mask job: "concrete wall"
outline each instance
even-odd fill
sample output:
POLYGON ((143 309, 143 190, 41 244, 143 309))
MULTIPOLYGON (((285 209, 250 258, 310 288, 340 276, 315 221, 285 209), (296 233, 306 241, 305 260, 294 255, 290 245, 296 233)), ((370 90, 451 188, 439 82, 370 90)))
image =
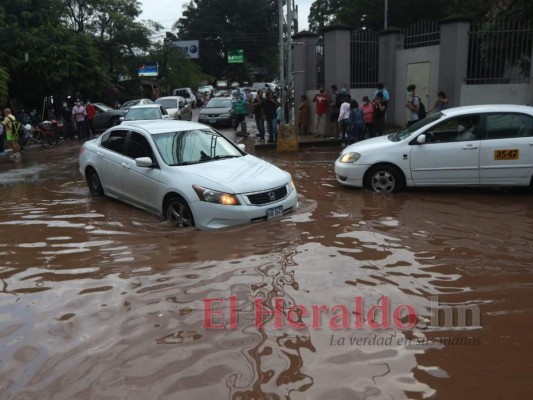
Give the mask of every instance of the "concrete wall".
POLYGON ((435 102, 438 91, 439 75, 440 46, 429 46, 420 48, 406 49, 397 50, 396 80, 396 85, 390 99, 388 117, 387 123, 398 126, 405 126, 407 121, 407 110, 405 106, 407 81, 407 69, 409 64, 429 62, 430 68, 428 98, 424 95, 420 96, 427 110, 431 109, 435 102))
POLYGON ((490 104, 515 104, 526 105, 531 104, 532 87, 531 84, 524 83, 522 84, 503 84, 481 85, 467 85, 463 84, 461 87, 460 103, 462 106, 467 105, 490 104))
MULTIPOLYGON (((440 20, 440 45, 403 49, 403 31, 396 28, 390 28, 380 32, 379 47, 379 81, 384 83, 391 97, 386 119, 387 125, 406 126, 407 112, 405 105, 407 84, 411 81, 417 85, 417 91, 428 110, 432 108, 437 98, 437 92, 444 91, 448 96, 450 106, 503 103, 533 105, 533 62, 531 66, 530 83, 520 84, 467 85, 463 83, 467 73, 470 20, 463 17, 455 16, 440 20)), ((350 47, 351 27, 335 23, 324 30, 325 77, 325 91, 329 91, 332 84, 339 85, 350 82, 350 47)), ((304 32, 298 40, 305 43, 305 48, 295 49, 295 86, 298 102, 300 93, 306 92, 310 101, 317 92, 316 81, 316 55, 315 51, 316 37, 308 32, 304 32)), ((351 96, 359 102, 364 95, 372 96, 376 88, 350 89, 351 96)), ((314 127, 314 103, 311 103, 311 127, 314 127)))

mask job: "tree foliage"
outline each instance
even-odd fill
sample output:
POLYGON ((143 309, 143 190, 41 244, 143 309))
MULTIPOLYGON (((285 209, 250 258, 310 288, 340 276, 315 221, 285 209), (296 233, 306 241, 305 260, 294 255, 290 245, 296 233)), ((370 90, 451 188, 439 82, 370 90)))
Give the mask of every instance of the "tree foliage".
MULTIPOLYGON (((140 13, 138 0, 1 0, 0 5, 0 36, 3 40, 3 50, 0 54, 0 100, 3 104, 35 106, 42 104, 43 98, 49 96, 64 98, 68 95, 107 101, 111 92, 115 96, 118 87, 127 88, 123 81, 129 78, 132 90, 123 95, 137 97, 141 94, 139 89, 141 82, 137 75, 138 62, 148 59, 159 61, 161 43, 152 43, 150 38, 163 27, 151 21, 141 23, 136 20, 140 13)), ((192 61, 183 57, 179 61, 182 70, 190 71, 189 75, 201 75, 192 61)), ((175 80, 177 84, 183 84, 182 75, 175 74, 165 75, 165 82, 175 80)))
MULTIPOLYGON (((398 0, 388 2, 388 26, 404 28, 418 21, 425 20, 439 20, 445 17, 458 14, 474 18, 481 18, 498 0, 463 0, 459 1, 441 0, 398 0)), ((378 31, 384 28, 384 1, 366 0, 316 0, 311 7, 309 18, 310 30, 320 33, 324 27, 334 21, 350 25, 355 28, 362 27, 368 27, 378 31)))
POLYGON ((183 16, 174 26, 178 30, 177 37, 181 40, 199 40, 200 46, 200 58, 199 63, 203 71, 217 78, 224 77, 229 79, 244 80, 248 67, 257 68, 262 68, 265 75, 271 77, 277 74, 278 54, 278 13, 277 0, 263 0, 259 2, 255 0, 194 0, 183 10, 183 16), (243 49, 245 58, 245 65, 227 64, 227 51, 243 49))

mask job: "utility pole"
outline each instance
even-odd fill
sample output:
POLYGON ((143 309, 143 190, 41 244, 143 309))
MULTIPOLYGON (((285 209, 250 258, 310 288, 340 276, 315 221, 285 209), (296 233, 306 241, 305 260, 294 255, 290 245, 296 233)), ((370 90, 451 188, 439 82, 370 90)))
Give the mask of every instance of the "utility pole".
MULTIPOLYGON (((280 87, 281 85, 280 99, 282 100, 284 95, 285 81, 284 44, 283 35, 284 27, 283 4, 283 0, 278 0, 278 15, 279 19, 278 23, 279 41, 279 53, 280 63, 279 67, 280 77, 280 87)), ((281 113, 282 121, 283 119, 284 110, 282 106, 281 113)))
POLYGON ((288 114, 287 119, 290 125, 294 125, 294 114, 292 108, 292 103, 291 101, 293 84, 292 51, 292 14, 293 0, 288 0, 287 7, 287 81, 287 96, 286 100, 288 103, 288 114))
POLYGON ((387 29, 388 25, 388 0, 384 0, 384 29, 387 29))

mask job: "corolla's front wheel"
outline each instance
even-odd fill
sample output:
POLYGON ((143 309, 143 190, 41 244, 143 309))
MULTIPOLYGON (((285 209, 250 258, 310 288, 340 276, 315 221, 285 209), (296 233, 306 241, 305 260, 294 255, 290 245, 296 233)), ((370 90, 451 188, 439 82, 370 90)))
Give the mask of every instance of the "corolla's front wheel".
POLYGON ((187 203, 184 199, 179 196, 172 196, 165 202, 164 211, 164 216, 167 221, 179 228, 191 227, 194 226, 194 219, 191 211, 187 203))
POLYGON ((395 167, 387 165, 379 165, 372 168, 367 174, 365 178, 365 185, 376 192, 387 193, 393 193, 402 190, 404 186, 403 174, 395 167))

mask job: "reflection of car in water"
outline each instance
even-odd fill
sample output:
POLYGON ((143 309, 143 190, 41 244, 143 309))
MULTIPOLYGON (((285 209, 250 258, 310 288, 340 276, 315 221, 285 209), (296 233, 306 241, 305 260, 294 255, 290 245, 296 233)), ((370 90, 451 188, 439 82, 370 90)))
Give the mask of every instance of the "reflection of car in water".
POLYGON ((397 133, 365 140, 346 147, 335 163, 335 173, 338 182, 344 185, 359 187, 366 186, 377 192, 395 192, 406 186, 470 186, 483 185, 506 186, 533 186, 533 107, 514 105, 480 105, 447 109, 432 115, 397 133))
POLYGON ((189 121, 133 121, 111 128, 99 137, 84 143, 79 156, 80 171, 85 178, 92 195, 106 195, 161 215, 179 227, 196 226, 202 229, 214 229, 260 221, 282 216, 296 209, 298 204, 297 194, 290 174, 267 162, 246 153, 223 135, 204 125, 190 122, 189 121))

